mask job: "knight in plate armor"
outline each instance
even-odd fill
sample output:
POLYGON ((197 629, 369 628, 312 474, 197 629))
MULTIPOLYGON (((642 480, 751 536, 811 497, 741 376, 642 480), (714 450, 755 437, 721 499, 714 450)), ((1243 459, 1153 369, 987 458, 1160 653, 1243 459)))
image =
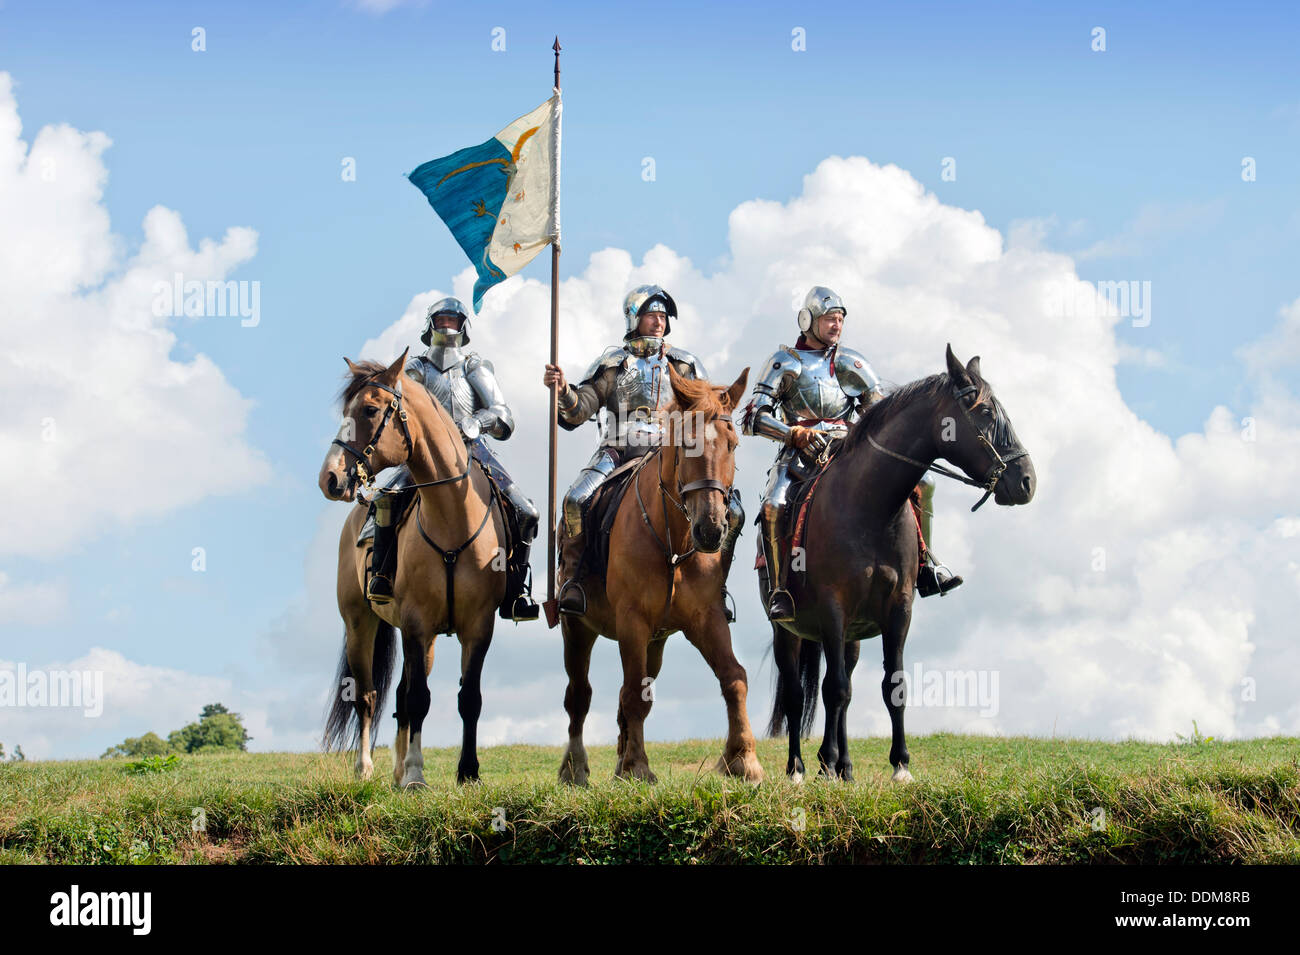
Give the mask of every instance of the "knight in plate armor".
MULTIPOLYGON (((507 592, 500 616, 518 621, 538 618, 539 612, 527 582, 530 548, 538 530, 539 512, 488 447, 485 437, 506 441, 514 431, 514 418, 498 383, 491 362, 463 347, 469 343, 470 317, 462 302, 449 296, 429 306, 421 340, 429 349, 407 361, 405 375, 419 383, 448 411, 468 445, 471 455, 491 477, 514 513, 508 515, 516 539, 507 560, 507 592)), ((363 527, 362 538, 374 533, 374 556, 368 596, 378 603, 393 599, 392 573, 395 567, 396 521, 386 494, 377 499, 374 518, 363 527)), ((386 486, 394 491, 413 483, 405 465, 386 486)))
MULTIPOLYGON (((667 339, 678 310, 672 297, 658 285, 645 285, 629 291, 624 302, 625 333, 622 344, 611 346, 590 366, 576 388, 568 383, 560 367, 547 364, 543 384, 558 386, 558 425, 570 432, 603 411, 600 445, 563 498, 563 533, 560 560, 566 582, 558 597, 559 612, 581 615, 586 609, 586 596, 579 580, 585 539, 584 510, 601 485, 618 466, 656 448, 663 434, 657 414, 673 400, 667 372, 670 364, 682 376, 693 379, 708 378, 699 359, 690 352, 668 344, 667 339)), ((728 503, 728 530, 723 543, 724 560, 729 558, 745 518, 738 491, 734 489, 728 503)))
MULTIPOLYGON (((767 437, 784 445, 769 472, 761 510, 762 538, 769 590, 767 613, 773 622, 791 622, 796 614, 792 598, 785 586, 784 556, 780 545, 781 526, 791 486, 814 475, 832 442, 844 437, 865 408, 884 394, 879 379, 862 353, 838 344, 848 310, 838 295, 827 287, 812 287, 796 317, 801 334, 793 347, 782 346, 764 363, 765 372, 757 381, 742 424, 742 433, 767 437)), ((926 560, 918 575, 918 591, 923 596, 946 592, 961 584, 961 578, 944 574, 923 542, 929 538, 929 513, 934 481, 926 476, 919 487, 922 552, 926 560)))

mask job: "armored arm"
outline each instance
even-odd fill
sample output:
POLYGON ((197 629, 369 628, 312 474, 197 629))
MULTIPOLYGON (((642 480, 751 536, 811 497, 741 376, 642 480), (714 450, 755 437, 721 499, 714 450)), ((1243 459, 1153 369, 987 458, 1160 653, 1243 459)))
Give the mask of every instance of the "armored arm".
POLYGON ((486 434, 498 440, 508 440, 514 429, 514 420, 497 380, 491 363, 474 354, 465 359, 465 377, 474 392, 478 407, 462 425, 462 429, 471 440, 479 435, 468 433, 476 427, 480 433, 486 434), (476 426, 469 425, 470 420, 476 422, 476 426))
POLYGON ((777 410, 789 379, 799 372, 798 358, 782 348, 767 360, 765 374, 757 381, 753 389, 751 402, 742 423, 742 432, 748 435, 760 435, 784 444, 788 442, 791 429, 778 415, 777 410))
POLYGON ((600 409, 605 406, 614 386, 616 370, 623 357, 622 349, 612 346, 606 350, 587 371, 578 387, 571 385, 558 395, 558 424, 566 430, 574 430, 597 414, 600 409))
POLYGON ((869 406, 883 397, 884 393, 881 381, 863 355, 852 349, 842 348, 837 350, 835 358, 835 371, 837 379, 846 395, 853 399, 855 413, 859 416, 869 406))
POLYGON ((422 385, 426 385, 423 361, 421 357, 418 356, 408 359, 404 369, 406 376, 422 385))

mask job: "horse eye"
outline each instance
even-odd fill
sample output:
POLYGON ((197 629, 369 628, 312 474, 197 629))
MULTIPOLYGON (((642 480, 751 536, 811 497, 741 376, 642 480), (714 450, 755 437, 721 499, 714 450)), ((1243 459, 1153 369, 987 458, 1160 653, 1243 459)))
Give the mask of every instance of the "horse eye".
POLYGON ((379 411, 378 407, 372 406, 367 406, 365 409, 365 414, 367 418, 373 418, 379 411))

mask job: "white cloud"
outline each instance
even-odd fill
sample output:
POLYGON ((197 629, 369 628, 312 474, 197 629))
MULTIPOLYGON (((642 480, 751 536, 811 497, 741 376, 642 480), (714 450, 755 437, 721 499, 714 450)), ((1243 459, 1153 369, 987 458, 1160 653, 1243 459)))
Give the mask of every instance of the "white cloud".
MULTIPOLYGON (((115 525, 168 512, 204 498, 267 479, 269 469, 261 453, 247 444, 243 430, 251 406, 204 354, 185 362, 172 357, 174 319, 154 315, 155 284, 182 274, 187 281, 221 280, 256 253, 256 233, 232 227, 220 241, 204 240, 193 249, 178 213, 158 206, 145 215, 143 245, 128 255, 123 240, 112 232, 102 196, 108 173, 101 157, 110 142, 102 132, 82 133, 65 125, 42 128, 29 147, 21 138, 21 125, 9 75, 0 73, 0 242, 0 407, 0 459, 24 464, 23 476, 45 487, 57 487, 66 506, 5 508, 0 517, 0 556, 60 553, 115 525)), ((210 319, 232 324, 231 334, 256 335, 236 317, 210 319)))
POLYGON ((1239 348, 1237 354, 1251 370, 1260 373, 1269 373, 1285 367, 1300 365, 1300 298, 1279 309, 1279 320, 1275 327, 1259 339, 1239 348))
MULTIPOLYGON (((661 245, 637 263, 623 250, 605 249, 561 283, 562 363, 572 379, 623 332, 618 306, 627 287, 654 280, 672 291, 682 309, 672 340, 701 354, 716 380, 728 380, 795 336, 792 301, 812 283, 833 286, 850 305, 845 342, 865 352, 882 375, 899 383, 941 370, 946 341, 965 359, 977 353, 1035 460, 1041 490, 1028 508, 968 510, 976 493, 944 482, 939 489, 935 547, 969 582, 951 598, 920 602, 908 644, 907 663, 999 671, 1001 697, 998 717, 983 721, 969 711, 920 708, 909 714, 909 728, 1171 738, 1197 722, 1203 732, 1221 736, 1300 731, 1300 660, 1291 640, 1300 606, 1295 537, 1300 451, 1295 398, 1275 387, 1248 408, 1214 408, 1201 432, 1174 438, 1156 431, 1125 404, 1114 379, 1120 360, 1156 361, 1117 344, 1115 311, 1103 302, 1066 316, 1045 306, 1065 286, 1096 297, 1066 256, 1004 244, 978 213, 945 206, 903 170, 853 157, 828 159, 804 180, 803 193, 786 204, 755 199, 730 214, 730 255, 727 267, 710 275, 661 245), (1242 699, 1246 679, 1257 682, 1256 700, 1242 699)), ((489 294, 474 327, 474 347, 494 360, 521 423, 501 453, 537 500, 544 501, 543 470, 522 463, 545 461, 546 428, 540 375, 547 351, 549 292, 543 280, 514 277, 489 294)), ((714 734, 721 704, 710 676, 684 643, 670 650, 648 732, 656 735, 688 707, 692 720, 677 735, 714 734)), ((751 569, 753 530, 747 528, 730 582, 741 603, 742 623, 732 631, 751 677, 751 719, 760 726, 770 705, 769 670, 758 665, 768 640, 751 569)), ((521 728, 557 716, 563 685, 558 642, 538 629, 531 639, 547 644, 552 699, 502 700, 484 714, 521 728)), ((855 732, 886 732, 888 719, 876 693, 879 645, 866 645, 851 722, 855 732)), ((417 339, 424 304, 446 293, 439 288, 416 297, 398 322, 361 347, 361 356, 388 360, 417 339)), ((740 481, 752 516, 774 448, 758 438, 742 441, 740 481)), ((596 442, 594 428, 561 437, 561 492, 596 442)), ((495 646, 486 673, 505 684, 533 679, 538 658, 512 659, 495 646)), ((606 679, 593 679, 598 701, 617 692, 616 660, 606 679)), ((453 281, 453 293, 468 300, 474 274, 468 268, 453 281)), ((1138 233, 1150 233, 1162 218, 1148 215, 1138 233)))

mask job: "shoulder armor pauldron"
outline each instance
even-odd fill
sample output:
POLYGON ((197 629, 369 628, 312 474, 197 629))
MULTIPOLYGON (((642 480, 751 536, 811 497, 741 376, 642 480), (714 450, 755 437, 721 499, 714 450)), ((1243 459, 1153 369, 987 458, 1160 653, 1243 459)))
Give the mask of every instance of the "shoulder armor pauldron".
POLYGON ((619 365, 627 356, 626 350, 619 346, 609 346, 590 366, 578 384, 584 385, 596 378, 604 369, 619 365))

